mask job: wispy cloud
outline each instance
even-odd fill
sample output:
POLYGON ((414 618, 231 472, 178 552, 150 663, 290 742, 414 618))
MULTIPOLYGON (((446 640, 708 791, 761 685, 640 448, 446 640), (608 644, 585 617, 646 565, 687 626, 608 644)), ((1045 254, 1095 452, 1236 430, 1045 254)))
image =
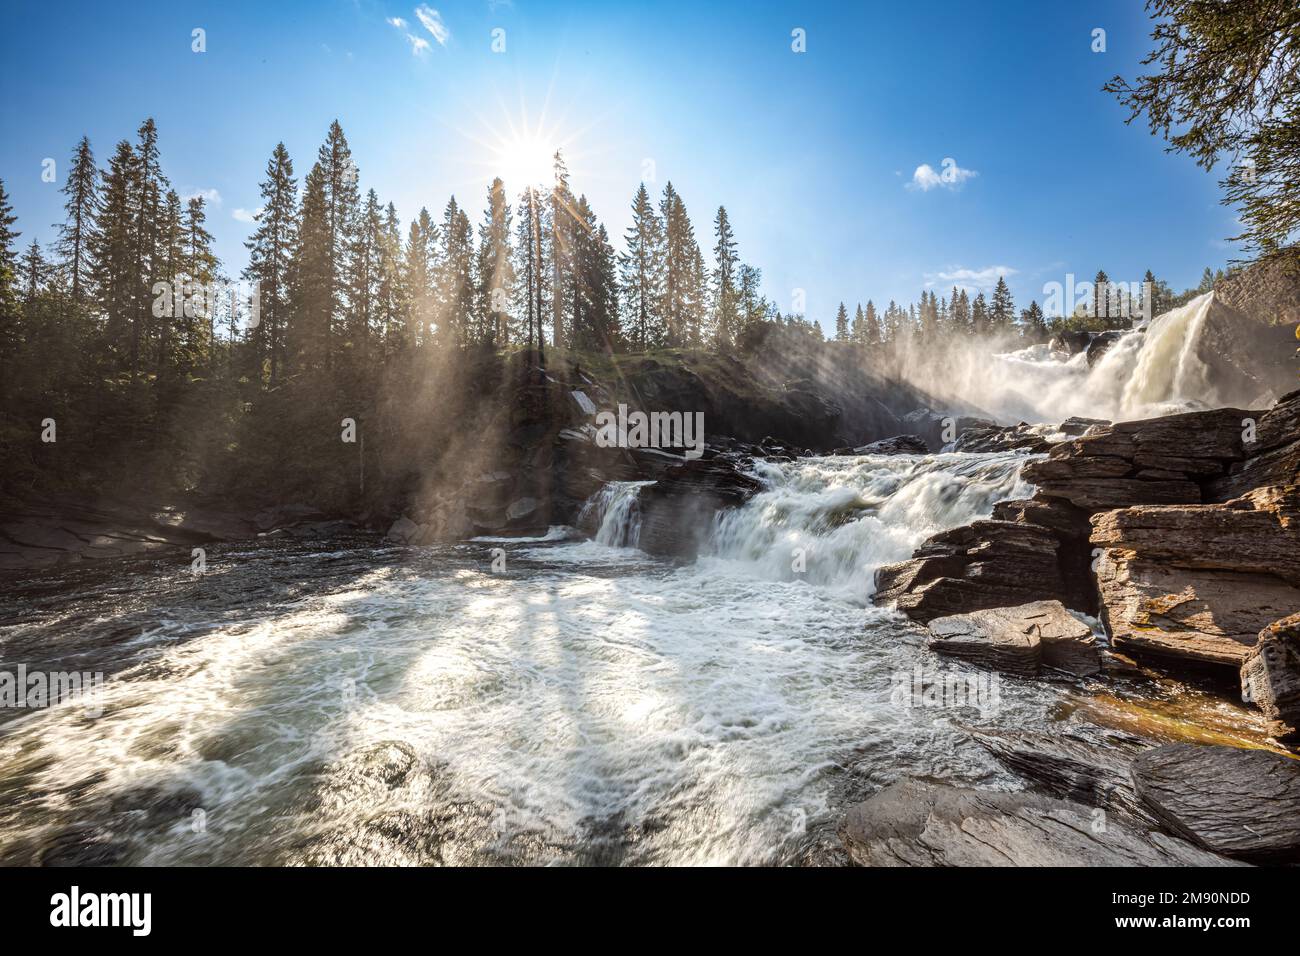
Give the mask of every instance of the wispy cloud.
POLYGON ((415 14, 425 28, 441 46, 445 47, 452 33, 443 22, 439 11, 421 3, 415 10, 415 14))
POLYGON ((908 189, 927 192, 935 188, 955 190, 961 187, 968 179, 978 176, 977 171, 960 167, 952 158, 944 158, 938 171, 925 162, 915 169, 910 182, 906 184, 908 189))
POLYGON ((414 56, 421 57, 431 49, 429 42, 422 37, 410 32, 408 28, 410 24, 407 20, 401 17, 388 17, 385 22, 402 32, 411 47, 411 51, 414 56))
POLYGON ((256 222, 256 217, 261 213, 262 209, 260 206, 258 209, 250 210, 241 208, 237 208, 232 211, 232 217, 239 222, 251 224, 256 222))
POLYGON ((995 265, 980 269, 973 269, 961 267, 926 274, 926 287, 954 285, 969 292, 991 291, 999 278, 1017 274, 1017 269, 1003 265, 995 265))
POLYGON ((204 188, 194 188, 184 192, 181 198, 187 201, 194 198, 202 198, 206 204, 214 206, 221 204, 222 198, 219 192, 216 188, 203 189, 204 188))

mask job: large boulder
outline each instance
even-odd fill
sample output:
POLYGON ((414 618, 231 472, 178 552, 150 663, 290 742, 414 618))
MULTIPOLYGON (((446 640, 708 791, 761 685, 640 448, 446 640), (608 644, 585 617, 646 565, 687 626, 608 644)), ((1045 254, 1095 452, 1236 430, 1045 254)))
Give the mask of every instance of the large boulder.
POLYGON ((888 439, 884 439, 855 448, 851 451, 855 455, 923 455, 929 453, 929 448, 925 440, 917 435, 900 435, 888 439))
POLYGON ((654 484, 645 486, 640 493, 639 503, 641 518, 639 547, 648 553, 672 557, 693 558, 706 538, 718 511, 739 506, 760 490, 760 482, 744 469, 749 460, 728 454, 688 461, 668 468, 654 484))
POLYGON ((1167 744, 1139 754, 1131 767, 1136 794, 1156 816, 1185 838, 1212 852, 1257 863, 1300 862, 1300 761, 1274 752, 1192 744, 1167 744))
POLYGON ((1300 487, 1260 489, 1227 504, 1128 508, 1094 515, 1092 543, 1102 549, 1095 563, 1104 622, 1114 646, 1122 651, 1161 659, 1165 664, 1220 665, 1239 669, 1262 629, 1300 606, 1300 487))
POLYGON ((1300 612, 1270 624, 1260 632, 1256 645, 1247 652, 1240 671, 1243 701, 1256 704, 1274 723, 1274 734, 1280 738, 1290 740, 1300 736, 1300 612))
POLYGON ((1008 608, 989 609, 938 618, 929 623, 931 649, 941 654, 962 659, 977 665, 1024 677, 1037 676, 1041 665, 1078 676, 1089 676, 1100 672, 1100 659, 1090 627, 1071 614, 1059 601, 1046 600, 1008 608))
POLYGON ((1013 606, 1059 597, 1067 591, 1056 556, 1060 545, 1056 535, 1048 528, 1011 521, 983 520, 930 537, 907 561, 881 567, 876 574, 876 604, 893 603, 912 619, 927 622, 939 617, 983 609, 1013 606))
POLYGON ((840 837, 852 862, 862 866, 1166 866, 1179 865, 1212 866, 1232 865, 1227 860, 1178 839, 1125 820, 1109 818, 1104 811, 1073 802, 1030 793, 985 792, 905 778, 849 810, 840 828, 840 837))

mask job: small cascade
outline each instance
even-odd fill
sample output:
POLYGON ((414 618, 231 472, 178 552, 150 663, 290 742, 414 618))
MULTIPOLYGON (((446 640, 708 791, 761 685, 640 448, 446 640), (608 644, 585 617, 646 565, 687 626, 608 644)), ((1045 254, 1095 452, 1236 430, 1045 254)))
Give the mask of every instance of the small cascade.
POLYGON ((595 542, 612 547, 636 547, 639 541, 641 522, 639 496, 641 488, 654 482, 651 481, 611 481, 606 484, 586 502, 578 519, 579 526, 585 528, 595 528, 595 542))

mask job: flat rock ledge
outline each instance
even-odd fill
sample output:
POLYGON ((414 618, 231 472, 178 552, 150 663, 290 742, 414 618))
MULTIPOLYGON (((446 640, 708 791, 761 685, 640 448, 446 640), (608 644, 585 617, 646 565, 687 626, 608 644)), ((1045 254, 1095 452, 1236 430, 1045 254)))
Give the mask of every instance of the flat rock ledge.
POLYGON ((1013 607, 982 610, 935 619, 928 624, 931 632, 930 648, 938 653, 1021 677, 1035 677, 1045 667, 1080 677, 1090 676, 1101 672, 1101 660, 1091 629, 1067 610, 1058 600, 1034 602, 1013 607))
POLYGON ((1209 851, 1257 863, 1300 863, 1300 760, 1269 751, 1197 744, 1168 744, 1140 753, 1132 763, 1132 777, 1137 795, 1167 827, 1209 851))
POLYGON ((906 778, 850 809, 840 828, 840 836, 850 860, 857 865, 897 867, 1000 866, 1222 866, 1235 864, 1181 839, 1150 830, 1082 804, 1031 793, 979 791, 906 778))

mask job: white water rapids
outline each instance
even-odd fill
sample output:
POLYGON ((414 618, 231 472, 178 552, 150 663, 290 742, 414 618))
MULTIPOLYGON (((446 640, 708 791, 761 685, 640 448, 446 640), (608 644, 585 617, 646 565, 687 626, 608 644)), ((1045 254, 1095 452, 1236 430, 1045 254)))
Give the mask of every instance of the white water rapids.
MULTIPOLYGON (((773 863, 834 859, 834 827, 846 804, 906 772, 976 782, 1007 778, 951 723, 972 711, 913 707, 891 698, 891 688, 919 664, 937 673, 949 666, 924 653, 919 628, 867 602, 874 566, 907 556, 926 535, 988 513, 995 500, 1019 493, 1016 455, 826 458, 760 466, 767 489, 719 524, 710 553, 683 567, 556 529, 544 538, 485 540, 448 548, 354 547, 322 551, 308 543, 213 548, 206 577, 195 582, 178 558, 99 566, 17 587, 0 629, 6 662, 109 673, 98 718, 72 702, 0 723, 0 861, 168 863, 773 863), (507 552, 504 572, 490 569, 495 547, 507 552)), ((635 484, 599 498, 603 539, 631 545, 635 537, 635 484)), ((1004 684, 998 721, 1041 723, 1053 697, 1042 686, 1004 684)))

